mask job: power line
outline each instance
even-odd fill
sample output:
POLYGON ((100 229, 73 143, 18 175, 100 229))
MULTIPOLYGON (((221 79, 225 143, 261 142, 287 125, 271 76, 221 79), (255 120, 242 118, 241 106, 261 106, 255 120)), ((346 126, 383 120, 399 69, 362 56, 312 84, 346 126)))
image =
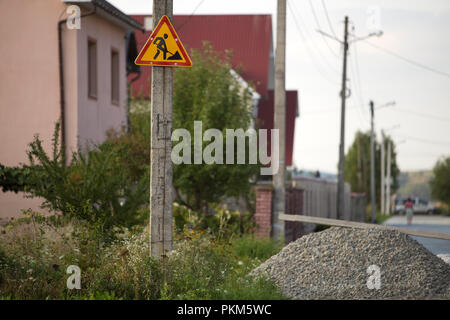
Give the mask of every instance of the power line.
POLYGON ((364 109, 364 104, 362 96, 361 87, 361 83, 359 80, 359 76, 355 70, 356 68, 355 64, 354 59, 351 59, 351 54, 350 56, 350 70, 353 77, 354 81, 349 81, 353 89, 354 87, 354 98, 355 108, 357 108, 360 119, 364 126, 369 125, 368 120, 365 116, 365 113, 360 109, 364 109))
POLYGON ((299 24, 296 16, 293 9, 292 9, 290 1, 287 1, 289 11, 290 11, 293 18, 298 32, 303 41, 307 53, 310 60, 316 69, 323 78, 329 82, 333 84, 338 84, 338 82, 336 81, 331 80, 327 75, 326 77, 326 72, 324 73, 315 59, 315 55, 311 52, 311 48, 308 46, 306 38, 302 31, 302 29, 299 24))
POLYGON ((356 71, 357 75, 357 79, 359 87, 359 93, 360 97, 361 107, 363 111, 364 115, 368 116, 369 111, 368 110, 367 108, 364 108, 364 102, 365 100, 362 91, 362 85, 360 69, 359 64, 358 54, 356 44, 355 42, 353 46, 354 52, 354 58, 356 71))
POLYGON ((402 56, 390 50, 379 46, 364 40, 365 43, 386 53, 396 57, 400 59, 417 67, 419 67, 431 72, 450 78, 450 73, 449 73, 435 69, 431 67, 429 67, 423 64, 410 59, 402 56))
POLYGON ((406 113, 414 115, 421 117, 427 118, 440 121, 450 122, 450 118, 446 118, 441 116, 434 115, 418 112, 405 109, 394 108, 390 110, 399 112, 406 113))
MULTIPOLYGON (((327 108, 323 108, 323 109, 316 110, 312 112, 304 112, 301 114, 306 115, 304 114, 313 115, 327 113, 337 113, 341 111, 338 109, 327 108)), ((358 106, 354 105, 347 108, 345 109, 350 110, 358 108, 356 107, 358 106)))
MULTIPOLYGON (((298 19, 303 25, 303 29, 308 37, 311 39, 312 46, 319 57, 320 61, 324 61, 322 62, 331 70, 338 75, 341 73, 337 70, 335 68, 332 64, 330 64, 316 44, 315 39, 310 33, 308 27, 306 26, 300 10, 298 10, 296 6, 294 1, 288 1, 288 5, 290 6, 290 10, 293 12, 295 10, 298 15, 299 19, 298 19)), ((306 42, 306 38, 305 36, 305 40, 306 42)))
POLYGON ((438 158, 446 156, 444 155, 447 154, 449 153, 444 153, 437 155, 439 154, 423 153, 403 153, 403 151, 400 155, 404 157, 424 158, 438 158))
POLYGON ((354 55, 349 54, 350 58, 350 69, 352 76, 354 80, 350 81, 351 88, 354 88, 354 99, 352 100, 354 107, 358 109, 358 116, 361 122, 363 129, 370 124, 366 116, 364 105, 364 100, 362 94, 361 83, 359 71, 359 68, 357 64, 356 50, 354 48, 354 55))
MULTIPOLYGON (((309 4, 315 21, 318 29, 320 30, 322 29, 320 25, 319 20, 317 16, 313 5, 311 0, 309 0, 309 4)), ((335 57, 340 57, 336 53, 331 47, 328 42, 325 36, 323 34, 321 38, 322 38, 327 47, 330 51, 335 57)))
POLYGON ((197 10, 205 0, 200 0, 196 7, 195 7, 193 11, 185 21, 178 27, 177 28, 178 31, 180 31, 184 25, 186 25, 190 20, 197 10))
MULTIPOLYGON (((349 102, 353 103, 352 104, 352 107, 347 109, 355 109, 357 110, 357 114, 361 123, 361 127, 365 127, 368 124, 361 111, 361 108, 362 104, 360 95, 356 81, 350 80, 350 87, 354 93, 350 97, 349 102), (357 100, 359 99, 360 101, 357 100)), ((354 68, 352 62, 351 58, 349 63, 350 69, 350 71, 352 75, 352 79, 356 79, 354 68)))
POLYGON ((419 142, 429 144, 441 145, 450 146, 450 141, 444 141, 430 140, 407 135, 397 134, 399 136, 402 138, 403 138, 419 142))
POLYGON ((324 0, 322 0, 322 5, 327 19, 330 30, 332 34, 335 38, 337 38, 336 34, 332 26, 331 22, 326 5, 324 0))

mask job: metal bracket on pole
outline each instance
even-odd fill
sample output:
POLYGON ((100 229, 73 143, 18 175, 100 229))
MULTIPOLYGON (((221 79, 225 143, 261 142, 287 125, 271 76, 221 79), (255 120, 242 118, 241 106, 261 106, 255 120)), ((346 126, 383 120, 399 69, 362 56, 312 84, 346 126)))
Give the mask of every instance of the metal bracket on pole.
POLYGON ((157 117, 157 136, 158 140, 170 140, 171 138, 171 131, 169 135, 166 135, 167 128, 169 123, 173 122, 166 119, 160 120, 160 115, 158 112, 157 117), (160 125, 164 126, 163 127, 162 133, 163 132, 162 136, 160 136, 160 125))

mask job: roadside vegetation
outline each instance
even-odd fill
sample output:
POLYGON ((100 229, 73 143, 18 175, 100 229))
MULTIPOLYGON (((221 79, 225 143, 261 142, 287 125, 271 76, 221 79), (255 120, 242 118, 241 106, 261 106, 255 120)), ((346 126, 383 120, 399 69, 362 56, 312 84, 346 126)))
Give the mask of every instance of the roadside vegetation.
MULTIPOLYGON (((24 209, 24 216, 0 227, 0 299, 279 299, 284 298, 278 288, 266 279, 248 277, 249 272, 263 261, 280 251, 281 245, 268 239, 258 239, 253 236, 254 226, 252 216, 247 212, 230 211, 220 205, 224 197, 242 197, 251 206, 252 199, 251 184, 259 170, 258 165, 174 165, 174 186, 177 192, 177 198, 173 208, 174 250, 158 260, 151 258, 148 245, 149 201, 150 116, 147 101, 136 99, 131 102, 128 128, 109 132, 107 140, 99 145, 86 146, 84 150, 72 153, 69 160, 60 141, 60 125, 56 124, 51 149, 37 136, 30 143, 27 150, 29 162, 17 167, 0 166, 0 185, 5 192, 24 192, 29 197, 38 197, 43 200, 42 208, 52 216, 24 209), (81 289, 68 290, 66 282, 69 275, 66 271, 71 264, 81 268, 81 289)), ((211 46, 206 44, 202 51, 192 53, 194 68, 176 71, 174 87, 174 128, 185 127, 192 132, 193 120, 203 120, 203 129, 247 128, 251 121, 251 98, 247 90, 242 90, 230 71, 229 56, 214 52, 211 46)))
MULTIPOLYGON (((393 216, 391 215, 385 214, 378 210, 376 210, 375 215, 375 223, 378 224, 382 224, 390 218, 393 216)), ((372 221, 371 212, 371 208, 370 204, 369 204, 366 209, 366 222, 370 223, 372 221)))
MULTIPOLYGON (((367 203, 371 204, 370 181, 370 156, 370 146, 371 136, 370 132, 364 132, 358 131, 355 136, 354 140, 345 157, 345 181, 350 183, 352 192, 362 193, 366 194, 367 203)), ((396 145, 388 135, 382 141, 386 147, 390 141, 392 148, 391 159, 391 175, 392 179, 391 192, 393 195, 399 189, 399 179, 400 169, 398 168, 397 161, 396 145)), ((378 187, 381 185, 381 150, 382 144, 375 139, 375 197, 377 200, 381 198, 381 188, 378 187)))
POLYGON ((444 214, 450 214, 450 157, 446 157, 439 160, 435 165, 433 169, 433 177, 430 182, 431 191, 433 198, 441 202, 441 207, 438 209, 444 214))
MULTIPOLYGON (((206 222, 203 217, 178 204, 175 211, 175 219, 186 221, 181 228, 180 222, 175 229, 174 250, 158 261, 150 257, 148 242, 148 228, 138 225, 131 229, 125 228, 116 228, 113 239, 106 241, 96 233, 88 223, 59 216, 45 217, 35 212, 25 211, 25 217, 0 228, 0 299, 280 299, 284 298, 278 288, 271 282, 263 278, 251 278, 247 274, 262 262, 279 251, 282 246, 268 239, 258 239, 248 233, 237 233, 235 223, 240 213, 221 210, 217 217, 206 222), (68 265, 78 265, 81 270, 81 289, 67 290, 66 282, 69 275, 65 273, 68 265), (187 221, 182 219, 186 216, 192 217, 187 221), (203 228, 210 223, 211 228, 203 228)), ((244 228, 253 228, 252 223, 247 223, 244 228)))

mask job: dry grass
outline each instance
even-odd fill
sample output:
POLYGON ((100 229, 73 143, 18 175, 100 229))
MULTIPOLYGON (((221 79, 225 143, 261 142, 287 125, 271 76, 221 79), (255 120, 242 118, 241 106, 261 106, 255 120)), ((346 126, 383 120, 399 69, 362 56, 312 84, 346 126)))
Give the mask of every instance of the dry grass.
POLYGON ((267 240, 259 240, 249 236, 219 240, 207 233, 187 230, 177 236, 175 248, 166 258, 157 261, 149 257, 148 230, 143 228, 132 231, 124 230, 117 232, 115 240, 106 242, 90 230, 86 224, 64 221, 50 221, 30 212, 28 218, 0 228, 0 299, 172 299, 277 299, 282 298, 280 291, 271 283, 264 279, 253 279, 246 276, 255 266, 279 249, 276 245, 267 240), (68 276, 65 271, 69 265, 78 265, 81 270, 82 290, 70 290, 65 286, 68 276))

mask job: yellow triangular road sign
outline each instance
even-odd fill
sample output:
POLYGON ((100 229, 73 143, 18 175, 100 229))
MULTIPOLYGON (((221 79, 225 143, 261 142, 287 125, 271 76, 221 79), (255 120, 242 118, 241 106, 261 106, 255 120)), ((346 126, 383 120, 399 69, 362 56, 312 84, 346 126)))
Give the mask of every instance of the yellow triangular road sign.
POLYGON ((182 43, 168 17, 165 14, 160 20, 156 27, 140 52, 135 61, 135 64, 139 65, 158 66, 165 66, 188 67, 192 66, 192 63, 182 43))

